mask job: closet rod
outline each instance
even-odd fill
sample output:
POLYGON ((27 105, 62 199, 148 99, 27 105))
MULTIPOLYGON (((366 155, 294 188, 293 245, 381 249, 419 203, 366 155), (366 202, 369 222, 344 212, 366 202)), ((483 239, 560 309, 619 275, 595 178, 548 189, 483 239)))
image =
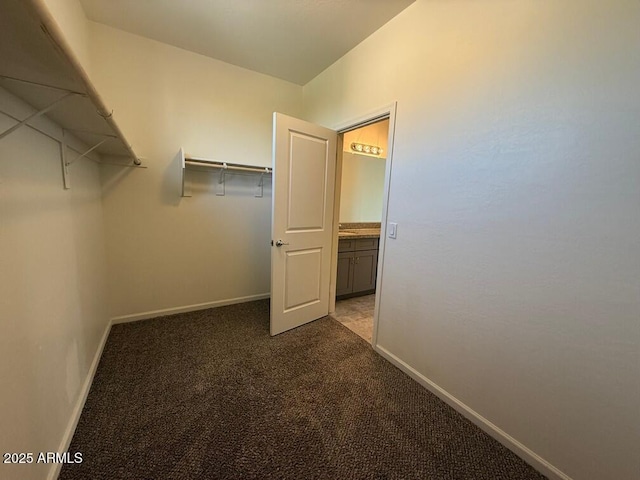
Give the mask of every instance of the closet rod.
POLYGON ((269 167, 250 166, 238 164, 232 164, 224 162, 220 162, 193 158, 185 158, 185 164, 195 166, 213 168, 217 168, 226 170, 241 171, 255 172, 257 173, 270 174, 273 170, 269 167))

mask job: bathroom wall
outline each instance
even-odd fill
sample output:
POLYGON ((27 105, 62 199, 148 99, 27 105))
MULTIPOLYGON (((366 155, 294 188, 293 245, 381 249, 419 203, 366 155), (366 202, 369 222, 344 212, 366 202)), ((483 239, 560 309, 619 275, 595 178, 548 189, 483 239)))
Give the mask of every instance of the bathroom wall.
POLYGON ((355 153, 351 146, 353 142, 372 146, 376 146, 381 149, 381 153, 377 155, 367 154, 370 156, 380 158, 386 158, 388 153, 388 144, 389 120, 385 119, 372 124, 344 132, 343 145, 343 152, 355 153))
POLYGON ((339 221, 352 223, 359 222, 380 222, 382 211, 386 159, 344 152, 342 162, 342 178, 340 202, 340 212, 339 221))
POLYGON ((343 133, 342 182, 340 204, 340 222, 380 222, 382 213, 385 169, 389 126, 389 119, 343 133), (381 154, 376 155, 355 153, 351 146, 353 142, 382 148, 381 154))

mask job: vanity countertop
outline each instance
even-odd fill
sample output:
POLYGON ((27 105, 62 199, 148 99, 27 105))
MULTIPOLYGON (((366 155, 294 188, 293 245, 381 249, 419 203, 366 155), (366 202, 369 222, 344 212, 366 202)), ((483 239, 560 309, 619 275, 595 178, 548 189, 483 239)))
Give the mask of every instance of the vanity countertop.
POLYGON ((380 228, 350 228, 348 229, 343 229, 339 230, 339 239, 353 239, 376 238, 380 238, 380 228))

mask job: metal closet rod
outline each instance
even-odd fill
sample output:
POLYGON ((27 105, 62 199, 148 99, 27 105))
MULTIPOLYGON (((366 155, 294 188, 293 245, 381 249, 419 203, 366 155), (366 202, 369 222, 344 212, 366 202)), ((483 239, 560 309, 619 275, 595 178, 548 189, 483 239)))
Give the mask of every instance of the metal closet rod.
POLYGON ((216 168, 227 170, 244 171, 267 174, 271 173, 272 169, 269 167, 265 167, 246 165, 210 160, 192 157, 185 157, 185 163, 188 165, 216 168))
POLYGON ((80 63, 66 39, 60 27, 51 14, 44 0, 30 0, 28 4, 35 15, 40 21, 46 33, 78 74, 82 83, 86 90, 87 94, 93 101, 98 111, 98 114, 105 119, 121 140, 131 157, 135 165, 139 165, 142 163, 129 144, 125 139, 124 135, 112 117, 112 111, 108 110, 103 100, 91 82, 86 72, 80 63))

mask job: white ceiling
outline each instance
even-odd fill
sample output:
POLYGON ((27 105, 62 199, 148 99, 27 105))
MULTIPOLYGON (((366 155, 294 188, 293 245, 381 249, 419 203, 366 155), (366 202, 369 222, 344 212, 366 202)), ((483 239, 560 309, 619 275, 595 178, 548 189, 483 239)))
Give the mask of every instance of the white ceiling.
POLYGON ((416 0, 150 0, 81 0, 86 15, 91 20, 259 72, 302 85, 308 82, 367 37, 416 0))

